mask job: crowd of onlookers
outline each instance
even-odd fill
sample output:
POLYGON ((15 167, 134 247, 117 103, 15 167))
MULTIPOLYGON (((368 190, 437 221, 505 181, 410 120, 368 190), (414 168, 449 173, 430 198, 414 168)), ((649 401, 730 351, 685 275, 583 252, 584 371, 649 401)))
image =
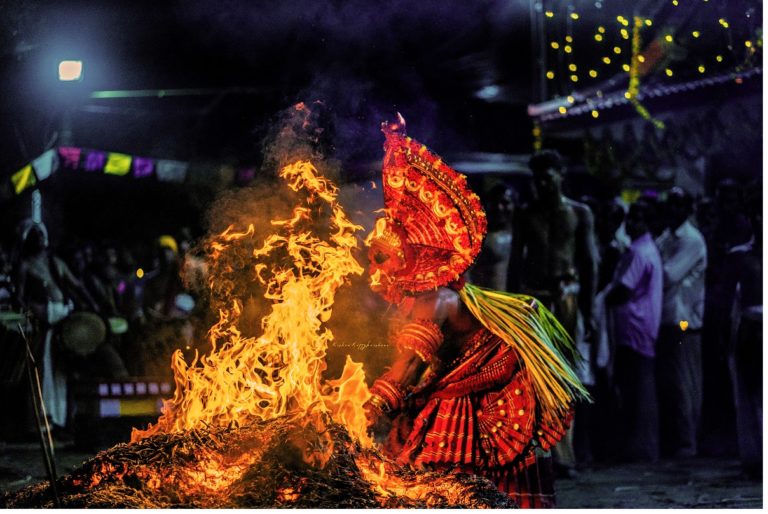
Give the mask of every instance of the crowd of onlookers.
POLYGON ((555 152, 546 152, 531 159, 533 199, 524 205, 514 201, 521 195, 500 181, 484 197, 489 225, 486 245, 469 278, 480 285, 529 294, 548 304, 574 339, 584 360, 578 369, 595 402, 576 406, 572 433, 554 450, 556 468, 566 477, 595 461, 655 461, 661 458, 689 458, 697 455, 741 457, 747 475, 762 476, 762 188, 760 183, 740 184, 728 179, 717 183, 712 196, 694 198, 680 187, 644 192, 630 203, 617 198, 567 198, 558 184, 565 169, 555 152), (542 275, 535 287, 527 287, 525 277, 542 275), (574 270, 567 273, 552 262, 569 263, 574 270), (573 309, 567 310, 570 286, 573 309), (547 277, 554 284, 545 291, 547 277))
POLYGON ((48 416, 56 431, 70 426, 73 413, 69 388, 73 382, 148 376, 163 377, 170 374, 170 357, 177 348, 190 355, 206 338, 194 337, 205 296, 199 294, 205 271, 201 261, 190 252, 191 239, 184 229, 175 237, 167 235, 129 245, 119 241, 88 241, 68 242, 52 249, 45 225, 25 218, 17 227, 17 242, 0 248, 0 335, 4 363, 2 385, 9 397, 25 397, 13 405, 23 419, 12 436, 29 436, 35 432, 29 387, 25 374, 25 351, 28 344, 40 375, 40 392, 48 416))

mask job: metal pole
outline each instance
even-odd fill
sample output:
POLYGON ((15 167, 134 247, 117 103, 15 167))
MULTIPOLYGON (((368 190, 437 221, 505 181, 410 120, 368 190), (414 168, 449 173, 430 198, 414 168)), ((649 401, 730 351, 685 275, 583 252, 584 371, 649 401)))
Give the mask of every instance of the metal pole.
POLYGON ((532 89, 533 103, 539 103, 546 100, 546 60, 547 56, 546 51, 546 45, 544 29, 544 0, 530 0, 529 6, 531 31, 532 71, 532 76, 533 80, 532 89))

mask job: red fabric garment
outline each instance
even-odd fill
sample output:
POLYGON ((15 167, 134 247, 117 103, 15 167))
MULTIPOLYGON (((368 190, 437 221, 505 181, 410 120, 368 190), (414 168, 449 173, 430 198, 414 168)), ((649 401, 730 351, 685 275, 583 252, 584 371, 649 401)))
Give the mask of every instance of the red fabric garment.
POLYGON ((390 450, 401 462, 428 467, 460 469, 492 479, 501 490, 516 498, 521 506, 544 507, 555 504, 552 477, 540 464, 535 452, 548 449, 565 434, 543 426, 527 372, 513 349, 483 327, 466 340, 457 359, 448 365, 432 384, 420 391, 416 388, 410 401, 422 406, 411 423, 403 417, 396 420, 390 439, 390 450))

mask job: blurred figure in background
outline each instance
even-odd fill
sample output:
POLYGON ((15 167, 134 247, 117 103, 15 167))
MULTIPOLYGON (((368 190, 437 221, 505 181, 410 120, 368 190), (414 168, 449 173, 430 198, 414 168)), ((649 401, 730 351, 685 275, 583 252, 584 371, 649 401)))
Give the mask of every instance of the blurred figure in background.
POLYGON ((488 231, 480 254, 470 272, 470 281, 479 286, 502 291, 507 289, 507 273, 511 251, 512 237, 512 219, 517 198, 516 192, 507 184, 500 182, 491 187, 485 198, 485 208, 487 217, 488 231))
POLYGON ((740 184, 731 179, 723 179, 716 185, 714 202, 703 202, 703 210, 697 218, 705 223, 701 228, 707 244, 706 296, 704 314, 704 329, 702 333, 702 361, 703 373, 706 378, 704 384, 700 444, 701 453, 712 456, 733 456, 738 450, 735 417, 734 394, 729 367, 729 352, 731 340, 731 310, 734 300, 735 287, 744 255, 751 248, 752 228, 744 209, 745 204, 740 184))
POLYGON ((661 448, 663 454, 678 457, 691 457, 696 455, 702 402, 702 381, 701 330, 703 322, 707 257, 706 244, 700 232, 694 227, 689 218, 693 212, 693 199, 681 188, 673 188, 669 193, 666 204, 669 226, 656 241, 662 258, 664 273, 664 292, 661 328, 657 345, 657 384, 660 410, 661 448))
POLYGON ((48 415, 55 428, 64 428, 67 424, 67 368, 65 363, 53 349, 56 329, 70 314, 76 307, 94 309, 94 303, 80 282, 74 275, 64 261, 54 255, 49 249, 47 230, 44 225, 35 223, 30 219, 25 219, 19 225, 20 248, 19 261, 16 268, 17 297, 20 305, 31 312, 36 322, 36 332, 31 342, 34 355, 42 376, 42 391, 43 401, 48 415))
POLYGON ((159 319, 167 319, 173 316, 176 310, 176 303, 177 297, 183 290, 180 271, 179 250, 176 240, 171 235, 162 235, 157 239, 155 247, 156 253, 154 261, 154 269, 145 274, 144 303, 144 311, 151 317, 159 319))
POLYGON ((628 250, 622 256, 617 266, 612 284, 608 286, 605 302, 608 308, 612 309, 615 325, 616 347, 613 373, 619 396, 620 405, 617 431, 622 447, 618 449, 620 458, 632 461, 657 461, 659 454, 658 418, 657 412, 655 370, 656 342, 661 320, 662 289, 663 277, 661 258, 652 238, 648 224, 652 206, 648 202, 640 200, 630 207, 626 222, 626 231, 632 242, 628 250))
POLYGON ((618 441, 614 427, 618 414, 618 404, 614 390, 615 326, 612 310, 607 308, 605 300, 620 260, 632 242, 626 232, 625 221, 627 206, 618 198, 598 205, 595 218, 600 262, 598 278, 597 294, 595 298, 593 314, 595 326, 595 336, 591 348, 590 356, 594 371, 594 385, 591 390, 595 403, 589 406, 588 434, 584 436, 580 434, 581 423, 575 427, 575 449, 580 462, 579 448, 585 445, 579 441, 582 437, 589 437, 591 453, 596 460, 604 461, 614 457, 613 449, 618 441))
MULTIPOLYGON (((512 250, 509 267, 507 289, 535 297, 551 310, 577 345, 592 337, 592 314, 597 272, 597 252, 594 239, 593 216, 589 207, 564 196, 562 190, 564 166, 561 156, 555 151, 546 150, 533 155, 528 163, 533 174, 534 200, 519 211, 514 220, 512 250)), ((566 437, 555 449, 555 462, 560 476, 574 476, 576 463, 573 447, 573 426, 579 422, 576 418, 566 437)))
POLYGON ((747 204, 749 211, 754 237, 747 250, 741 254, 734 294, 734 305, 732 311, 729 359, 729 365, 733 383, 739 455, 745 472, 750 479, 762 479, 763 447, 762 392, 763 388, 762 313, 763 282, 762 268, 763 264, 762 241, 762 200, 760 196, 762 188, 758 187, 754 188, 747 204))

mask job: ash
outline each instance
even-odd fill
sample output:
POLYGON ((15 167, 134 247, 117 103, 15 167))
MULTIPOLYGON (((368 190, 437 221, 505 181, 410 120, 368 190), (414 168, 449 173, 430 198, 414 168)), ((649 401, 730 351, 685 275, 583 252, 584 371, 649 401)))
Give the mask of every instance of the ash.
MULTIPOLYGON (((120 444, 98 454, 73 472, 58 479, 57 486, 62 508, 427 508, 516 508, 515 502, 484 478, 462 473, 423 472, 401 467, 374 450, 362 448, 340 425, 329 423, 323 432, 281 419, 222 429, 205 429, 153 436, 132 444, 120 444), (386 468, 387 477, 399 483, 398 494, 368 482, 359 466, 360 461, 373 469, 386 468), (330 449, 323 463, 310 464, 307 448, 330 449), (209 470, 211 463, 218 463, 217 471, 225 474, 233 466, 239 466, 235 479, 216 483, 222 476, 209 470)), ((52 508, 56 506, 49 484, 44 482, 0 497, 0 508, 52 508)))

